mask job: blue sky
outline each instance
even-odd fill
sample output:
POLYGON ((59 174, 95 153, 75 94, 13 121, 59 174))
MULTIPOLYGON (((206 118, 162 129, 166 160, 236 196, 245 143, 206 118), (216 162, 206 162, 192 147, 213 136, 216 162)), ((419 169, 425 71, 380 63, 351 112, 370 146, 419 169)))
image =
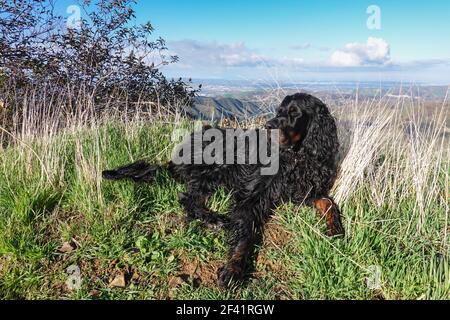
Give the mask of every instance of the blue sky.
POLYGON ((343 1, 331 0, 229 0, 225 1, 205 0, 140 0, 136 8, 138 22, 150 21, 156 29, 155 36, 159 35, 166 39, 171 52, 179 55, 180 63, 166 68, 165 72, 172 76, 182 76, 199 78, 262 79, 274 78, 281 80, 396 80, 450 83, 450 0, 419 1, 415 0, 347 0, 343 1), (374 17, 373 12, 367 14, 367 8, 375 4, 380 10, 380 19, 370 21, 380 21, 380 29, 368 29, 367 20, 374 17))

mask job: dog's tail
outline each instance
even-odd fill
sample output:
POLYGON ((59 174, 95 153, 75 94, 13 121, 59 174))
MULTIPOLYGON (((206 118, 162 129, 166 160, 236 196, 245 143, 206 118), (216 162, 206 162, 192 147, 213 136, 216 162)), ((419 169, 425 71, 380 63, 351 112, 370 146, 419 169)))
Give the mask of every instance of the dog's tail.
POLYGON ((107 170, 102 172, 103 178, 109 180, 114 180, 131 179, 136 182, 151 182, 155 177, 157 171, 161 166, 148 164, 146 161, 141 160, 131 164, 112 170, 107 170))

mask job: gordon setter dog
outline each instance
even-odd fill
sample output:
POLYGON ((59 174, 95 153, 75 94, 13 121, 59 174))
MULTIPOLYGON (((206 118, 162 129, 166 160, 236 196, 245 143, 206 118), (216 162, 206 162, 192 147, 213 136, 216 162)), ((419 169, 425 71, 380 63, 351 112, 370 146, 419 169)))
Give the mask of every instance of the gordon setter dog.
POLYGON ((103 172, 103 177, 110 180, 131 179, 137 182, 151 182, 158 169, 163 168, 169 171, 175 179, 186 184, 187 191, 179 195, 179 199, 186 212, 188 221, 199 220, 209 227, 222 228, 226 231, 230 246, 228 260, 218 273, 219 284, 226 287, 243 279, 249 266, 253 266, 256 248, 262 241, 264 226, 271 216, 277 205, 290 201, 297 204, 315 207, 326 222, 328 236, 343 236, 344 232, 339 209, 329 195, 337 174, 336 156, 339 146, 335 121, 325 104, 316 97, 303 93, 286 96, 278 108, 276 116, 267 122, 266 130, 279 129, 279 170, 273 175, 261 175, 261 164, 176 164, 172 161, 162 167, 141 161, 113 170, 103 172), (208 199, 220 186, 233 192, 234 202, 228 215, 220 215, 208 209, 207 204, 208 199))

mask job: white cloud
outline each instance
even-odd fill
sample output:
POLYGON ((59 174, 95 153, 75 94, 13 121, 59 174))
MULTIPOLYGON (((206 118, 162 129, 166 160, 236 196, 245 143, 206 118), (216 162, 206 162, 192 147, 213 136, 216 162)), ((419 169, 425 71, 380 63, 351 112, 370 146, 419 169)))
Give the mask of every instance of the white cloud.
POLYGON ((398 66, 403 68, 412 70, 419 69, 436 67, 443 66, 450 66, 450 59, 422 59, 420 60, 415 60, 407 62, 399 63, 398 62, 398 66))
POLYGON ((227 67, 231 67, 252 66, 257 66, 261 64, 264 59, 263 57, 257 54, 249 52, 231 52, 227 53, 219 54, 219 58, 223 65, 227 67))
POLYGON ((168 46, 171 50, 170 54, 174 54, 179 56, 180 60, 177 65, 185 69, 192 68, 225 68, 223 69, 248 67, 249 68, 260 67, 267 68, 278 67, 297 68, 305 65, 305 61, 301 58, 297 57, 293 58, 286 57, 280 58, 269 57, 261 54, 256 51, 249 48, 243 42, 239 42, 230 44, 226 44, 215 42, 203 42, 192 40, 177 41, 169 42, 168 46))
POLYGON ((273 73, 294 77, 301 75, 305 77, 316 74, 320 74, 329 76, 335 74, 369 74, 375 72, 386 72, 386 74, 404 74, 408 72, 414 75, 419 71, 430 72, 441 67, 450 68, 450 59, 434 59, 410 61, 399 61, 390 58, 390 46, 384 39, 376 38, 369 38, 366 43, 349 43, 341 49, 330 52, 329 57, 321 60, 304 60, 300 54, 282 57, 275 57, 268 53, 264 54, 257 50, 250 48, 243 42, 223 43, 212 41, 208 42, 192 40, 168 41, 169 55, 179 55, 180 61, 165 67, 168 72, 175 76, 179 75, 197 77, 234 77, 238 75, 250 78, 261 75, 266 76, 273 73))
POLYGON ((218 67, 254 67, 267 64, 266 58, 255 51, 248 48, 243 42, 239 42, 230 44, 224 44, 216 42, 203 42, 192 40, 182 40, 168 43, 168 46, 172 52, 180 57, 180 62, 183 64, 189 64, 193 66, 209 66, 207 65, 218 67))
POLYGON ((335 51, 331 56, 330 60, 331 66, 342 67, 351 67, 374 66, 379 66, 388 65, 391 63, 390 50, 390 45, 383 39, 379 38, 369 37, 366 43, 348 43, 343 49, 335 51))
MULTIPOLYGON (((287 58, 276 58, 260 54, 258 51, 248 48, 245 43, 239 42, 228 44, 220 43, 215 41, 209 42, 205 42, 190 40, 173 41, 167 44, 173 54, 178 55, 180 59, 179 63, 179 67, 186 69, 191 68, 213 68, 217 69, 267 67, 276 67, 292 69, 308 69, 360 67, 384 67, 391 64, 390 51, 390 45, 383 39, 370 37, 366 43, 348 43, 343 49, 333 52, 329 60, 325 61, 306 62, 301 57, 287 58)), ((306 44, 296 46, 306 48, 312 45, 306 44)))
POLYGON ((359 56, 353 53, 349 52, 339 51, 337 51, 332 54, 331 59, 331 65, 339 67, 347 67, 360 66, 361 64, 361 60, 359 56))

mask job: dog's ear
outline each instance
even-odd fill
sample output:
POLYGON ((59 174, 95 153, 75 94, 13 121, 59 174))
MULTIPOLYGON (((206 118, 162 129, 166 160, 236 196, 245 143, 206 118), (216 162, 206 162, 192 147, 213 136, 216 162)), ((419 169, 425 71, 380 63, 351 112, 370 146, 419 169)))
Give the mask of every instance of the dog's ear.
POLYGON ((308 131, 302 144, 304 151, 314 158, 327 162, 335 162, 335 155, 337 154, 339 145, 338 143, 337 132, 335 121, 329 112, 325 104, 318 100, 314 103, 313 113, 310 116, 308 131))
POLYGON ((312 116, 304 111, 301 116, 301 117, 297 118, 294 125, 295 130, 294 131, 290 133, 290 139, 294 149, 296 151, 300 150, 301 147, 303 142, 306 138, 308 134, 310 126, 312 116))
POLYGON ((280 105, 281 106, 286 106, 293 100, 294 100, 295 95, 289 95, 285 97, 282 101, 280 105))

